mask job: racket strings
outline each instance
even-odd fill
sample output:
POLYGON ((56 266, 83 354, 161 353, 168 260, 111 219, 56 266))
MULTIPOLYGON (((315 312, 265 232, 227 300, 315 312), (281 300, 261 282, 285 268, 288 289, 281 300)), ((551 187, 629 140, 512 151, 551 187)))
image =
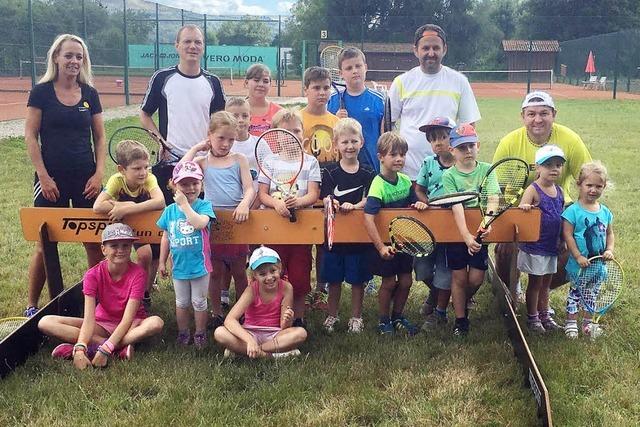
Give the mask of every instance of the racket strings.
POLYGON ((583 303, 588 312, 601 313, 613 304, 619 295, 622 287, 623 279, 623 271, 617 262, 613 261, 606 261, 602 259, 595 259, 590 262, 589 266, 581 270, 577 285, 580 290, 583 303))
POLYGON ((477 198, 479 196, 474 193, 467 193, 465 194, 455 194, 439 197, 429 201, 429 206, 445 206, 447 205, 463 203, 477 198))
POLYGON ((400 247, 402 251, 412 254, 413 256, 426 255, 432 253, 435 248, 435 243, 430 233, 421 225, 411 220, 405 219, 399 219, 392 222, 390 226, 390 233, 395 244, 400 247))
POLYGON ((8 318, 10 319, 3 319, 0 323, 0 340, 5 338, 25 323, 27 319, 23 319, 19 318, 15 319, 8 318))
POLYGON ((340 74, 339 65, 339 55, 342 49, 337 46, 335 47, 328 47, 324 49, 321 53, 320 62, 321 66, 329 70, 330 74, 331 81, 335 83, 341 82, 342 78, 340 74))
POLYGON ((528 168, 526 164, 518 160, 512 161, 505 161, 495 167, 485 179, 480 190, 480 207, 484 209, 484 216, 492 217, 497 216, 506 209, 514 205, 519 199, 524 191, 524 187, 528 176, 528 168))
POLYGON ((264 133, 260 138, 256 147, 256 160, 262 171, 268 178, 281 186, 288 184, 288 191, 292 189, 294 182, 302 167, 304 154, 300 145, 296 137, 291 133, 281 130, 272 130, 264 133))
POLYGON ((119 143, 126 140, 135 141, 144 146, 149 153, 149 160, 151 164, 156 164, 162 158, 162 147, 159 141, 157 141, 151 133, 141 128, 124 128, 116 131, 111 138, 109 148, 111 157, 117 162, 117 147, 119 143))

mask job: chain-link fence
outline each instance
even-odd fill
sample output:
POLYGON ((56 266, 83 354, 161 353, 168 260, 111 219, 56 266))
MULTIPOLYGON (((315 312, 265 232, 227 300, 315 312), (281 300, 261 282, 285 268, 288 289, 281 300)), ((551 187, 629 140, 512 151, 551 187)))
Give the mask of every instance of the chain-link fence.
POLYGON ((177 64, 179 59, 174 47, 177 31, 183 24, 197 24, 205 34, 205 54, 202 60, 202 67, 224 78, 225 87, 233 86, 234 80, 242 79, 247 68, 256 61, 267 65, 272 71, 278 94, 286 67, 281 58, 280 44, 283 21, 280 17, 221 17, 194 13, 149 2, 134 2, 123 0, 27 0, 23 2, 3 1, 4 10, 0 19, 0 92, 28 92, 45 71, 47 51, 57 35, 67 32, 81 36, 88 45, 96 87, 102 95, 124 96, 128 105, 131 96, 136 101, 144 94, 149 79, 155 70, 177 64))
POLYGON ((636 93, 640 93, 640 30, 636 29, 598 35, 567 41, 561 43, 561 51, 558 58, 558 77, 560 81, 583 86, 586 89, 597 89, 617 92, 622 91, 636 93), (591 51, 594 68, 591 73, 587 68, 587 62, 591 51))

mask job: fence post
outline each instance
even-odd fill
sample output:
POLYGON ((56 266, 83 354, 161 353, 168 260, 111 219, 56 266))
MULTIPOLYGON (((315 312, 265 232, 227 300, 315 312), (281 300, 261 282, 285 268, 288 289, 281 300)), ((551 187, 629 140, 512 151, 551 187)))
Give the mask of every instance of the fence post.
POLYGON ((281 86, 282 82, 281 63, 281 15, 278 15, 278 43, 277 47, 278 51, 277 52, 277 94, 279 98, 281 95, 281 86))
POLYGON ((615 54, 614 71, 613 94, 613 99, 617 99, 617 88, 618 76, 619 60, 620 38, 620 30, 616 35, 616 45, 615 54))
POLYGON ((83 38, 85 41, 85 43, 88 43, 87 36, 87 28, 86 17, 85 0, 82 0, 81 3, 82 14, 83 26, 83 38))
POLYGON ((306 66, 306 40, 302 39, 302 50, 300 66, 301 68, 301 96, 304 96, 304 73, 306 66))
POLYGON ((160 55, 159 48, 159 4, 155 2, 155 23, 156 29, 155 34, 155 38, 154 51, 155 49, 154 62, 155 69, 156 71, 160 68, 159 63, 159 53, 160 55))
POLYGON ((36 75, 35 52, 35 40, 33 20, 33 13, 32 0, 29 0, 28 3, 29 27, 30 42, 31 70, 31 75, 32 89, 36 84, 36 75))
POLYGON ((125 103, 126 105, 130 105, 129 81, 129 77, 128 73, 129 69, 128 52, 128 39, 127 32, 128 34, 127 25, 127 0, 123 0, 123 31, 124 35, 123 39, 124 43, 124 81, 125 103))
POLYGON ((529 46, 527 56, 527 94, 530 93, 531 89, 531 64, 532 44, 532 40, 529 40, 529 46))
POLYGON ((204 17, 203 27, 204 31, 204 69, 206 70, 208 66, 207 51, 207 43, 208 45, 207 36, 207 15, 205 12, 204 17))

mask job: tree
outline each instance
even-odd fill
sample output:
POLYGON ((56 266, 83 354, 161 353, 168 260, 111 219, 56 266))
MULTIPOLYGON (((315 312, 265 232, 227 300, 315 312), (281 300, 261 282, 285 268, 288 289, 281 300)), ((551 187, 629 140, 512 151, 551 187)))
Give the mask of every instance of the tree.
POLYGON ((219 44, 233 45, 256 46, 269 46, 274 38, 271 29, 266 22, 259 21, 247 16, 238 21, 226 21, 218 28, 217 35, 219 44))
POLYGON ((640 24, 640 2, 636 0, 526 0, 523 4, 523 13, 519 25, 519 32, 524 38, 541 39, 569 40, 599 34, 608 33, 630 28, 637 28, 640 24))

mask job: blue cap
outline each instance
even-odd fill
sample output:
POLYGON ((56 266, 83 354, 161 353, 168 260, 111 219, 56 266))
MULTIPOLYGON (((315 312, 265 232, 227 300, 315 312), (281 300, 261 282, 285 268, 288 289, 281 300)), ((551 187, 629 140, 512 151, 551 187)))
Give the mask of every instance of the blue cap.
POLYGON ((419 130, 426 133, 430 128, 442 127, 443 128, 451 129, 455 127, 456 123, 452 120, 446 117, 437 117, 430 121, 426 124, 419 127, 419 130))
POLYGON ((565 155, 561 148, 555 145, 545 145, 537 150, 535 154, 535 163, 539 165, 543 164, 548 160, 554 157, 560 158, 564 161, 566 161, 565 155))
POLYGON ((474 127, 469 123, 462 123, 455 127, 450 131, 450 147, 455 148, 466 143, 477 143, 478 139, 476 131, 474 127))
POLYGON ((250 258, 249 263, 249 267, 253 270, 257 269, 260 266, 267 263, 274 264, 280 261, 280 257, 276 251, 267 247, 263 246, 254 250, 250 258))

